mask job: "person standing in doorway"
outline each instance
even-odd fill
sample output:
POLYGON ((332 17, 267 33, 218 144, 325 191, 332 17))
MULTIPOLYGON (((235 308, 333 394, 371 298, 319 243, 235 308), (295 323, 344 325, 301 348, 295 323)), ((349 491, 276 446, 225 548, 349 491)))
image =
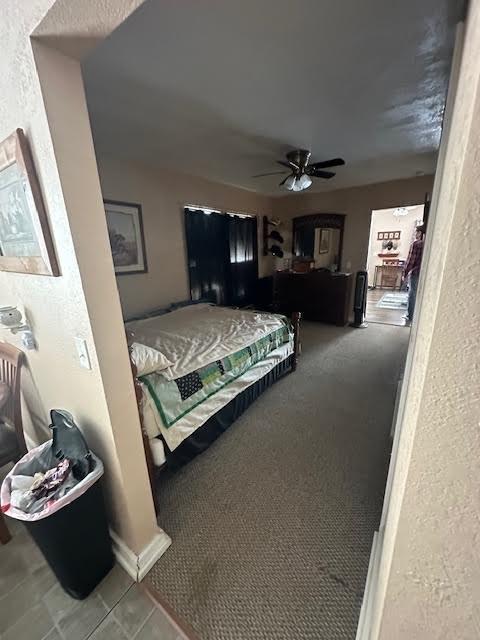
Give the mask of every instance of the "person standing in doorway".
POLYGON ((408 297, 408 308, 407 315, 404 316, 407 326, 410 325, 413 318, 417 292, 419 275, 420 271, 423 254, 425 226, 421 225, 416 228, 415 240, 412 242, 407 260, 403 273, 403 280, 409 279, 408 284, 409 288, 408 297))

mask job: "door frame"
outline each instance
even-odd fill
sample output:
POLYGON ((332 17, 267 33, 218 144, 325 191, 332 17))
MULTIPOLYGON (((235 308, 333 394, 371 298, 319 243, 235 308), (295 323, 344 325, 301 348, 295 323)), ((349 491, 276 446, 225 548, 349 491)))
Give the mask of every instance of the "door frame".
POLYGON ((402 437, 404 431, 406 410, 413 391, 412 386, 412 372, 415 354, 419 339, 418 328, 424 305, 425 282, 427 277, 437 275, 431 273, 431 258, 434 250, 433 238, 437 221, 437 212, 444 175, 446 155, 448 150, 456 96, 458 87, 465 34, 465 22, 459 22, 456 29, 455 43, 444 115, 442 132, 433 189, 421 271, 416 304, 416 312, 412 324, 403 378, 399 383, 392 424, 393 442, 390 462, 379 529, 374 534, 365 590, 357 629, 356 640, 376 640, 379 636, 380 626, 386 592, 386 585, 389 576, 393 549, 385 547, 385 533, 395 536, 398 520, 398 513, 393 512, 393 499, 395 496, 397 508, 403 496, 404 489, 405 469, 399 469, 399 452, 412 445, 402 437), (404 478, 399 476, 403 472, 404 478))

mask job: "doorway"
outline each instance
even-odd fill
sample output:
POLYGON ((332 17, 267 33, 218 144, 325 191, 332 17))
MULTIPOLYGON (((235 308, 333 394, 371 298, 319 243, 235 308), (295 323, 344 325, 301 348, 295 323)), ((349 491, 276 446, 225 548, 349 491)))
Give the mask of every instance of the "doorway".
POLYGON ((405 319, 407 313, 408 297, 408 286, 402 278, 404 266, 407 260, 410 247, 415 238, 416 227, 422 223, 424 218, 424 204, 419 205, 403 206, 372 211, 367 263, 368 281, 368 287, 366 311, 366 318, 368 322, 401 326, 409 326, 405 319))

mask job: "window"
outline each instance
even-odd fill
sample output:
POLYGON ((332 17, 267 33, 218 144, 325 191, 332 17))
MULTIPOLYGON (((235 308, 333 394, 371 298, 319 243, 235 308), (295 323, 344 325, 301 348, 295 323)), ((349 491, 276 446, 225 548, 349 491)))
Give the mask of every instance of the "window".
POLYGON ((185 227, 191 296, 192 300, 207 299, 218 304, 230 306, 245 306, 253 303, 258 276, 257 217, 191 207, 185 207, 185 227))

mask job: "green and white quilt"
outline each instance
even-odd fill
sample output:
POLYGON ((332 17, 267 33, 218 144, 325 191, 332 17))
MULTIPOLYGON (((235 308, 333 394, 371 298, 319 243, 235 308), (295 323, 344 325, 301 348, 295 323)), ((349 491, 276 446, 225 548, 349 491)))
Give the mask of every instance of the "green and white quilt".
POLYGON ((229 355, 223 357, 174 379, 170 379, 161 372, 151 373, 140 378, 147 388, 164 423, 165 427, 169 428, 184 416, 224 387, 244 374, 250 367, 264 359, 273 351, 291 340, 292 329, 289 320, 283 317, 281 326, 267 335, 256 340, 249 345, 229 355))

